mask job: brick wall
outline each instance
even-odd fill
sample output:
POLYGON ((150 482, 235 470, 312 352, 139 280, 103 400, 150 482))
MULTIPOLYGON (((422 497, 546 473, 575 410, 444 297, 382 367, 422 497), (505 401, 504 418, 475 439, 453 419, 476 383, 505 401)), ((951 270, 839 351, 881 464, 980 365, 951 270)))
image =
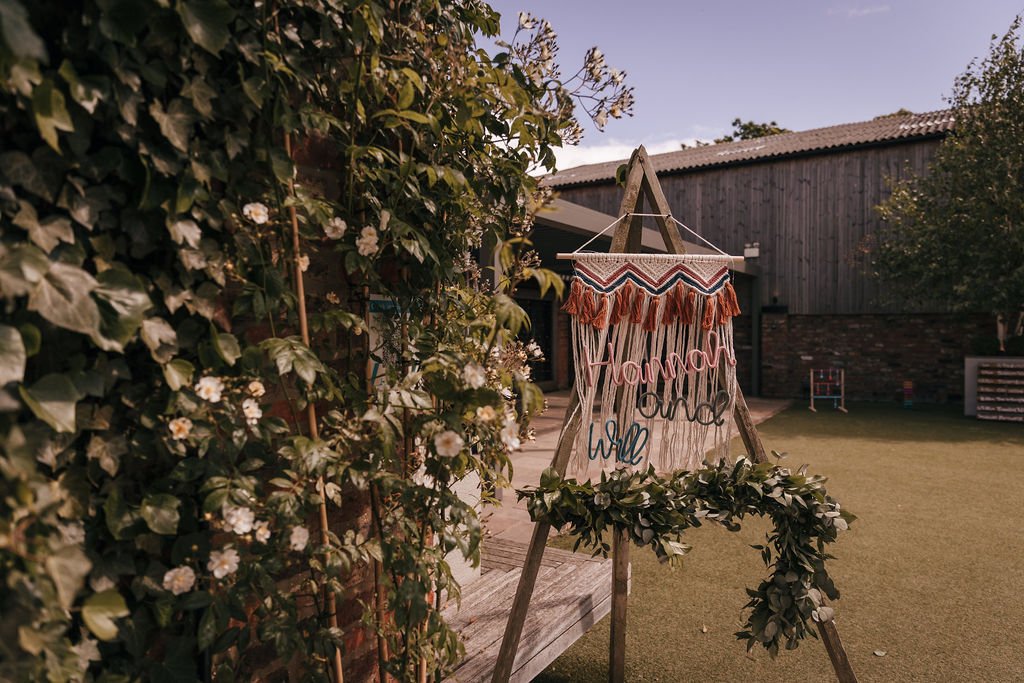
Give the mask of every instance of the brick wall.
POLYGON ((941 314, 901 315, 796 315, 764 313, 762 317, 762 373, 761 392, 764 397, 803 398, 808 397, 808 375, 811 368, 841 367, 846 369, 846 392, 849 399, 901 399, 904 379, 914 381, 914 400, 925 402, 961 401, 963 397, 963 357, 971 352, 973 339, 995 336, 995 324, 990 316, 941 314))

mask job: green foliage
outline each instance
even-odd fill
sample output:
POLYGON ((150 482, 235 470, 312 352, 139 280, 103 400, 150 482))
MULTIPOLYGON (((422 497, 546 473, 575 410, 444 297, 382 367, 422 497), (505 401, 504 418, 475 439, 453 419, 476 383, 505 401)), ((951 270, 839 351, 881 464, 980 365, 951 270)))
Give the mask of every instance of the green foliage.
POLYGON ((771 136, 779 134, 792 132, 791 130, 779 126, 775 120, 766 123, 751 121, 744 121, 737 117, 732 121, 733 133, 715 139, 713 143, 731 142, 737 140, 747 140, 771 136))
POLYGON ((887 224, 870 243, 876 271, 899 287, 900 296, 956 310, 1014 313, 1024 300, 1024 98, 1024 50, 1020 37, 1021 19, 1017 18, 1003 37, 993 36, 990 52, 981 62, 973 62, 955 82, 950 102, 955 129, 940 146, 926 176, 896 182, 891 197, 878 208, 887 224))
POLYGON ((627 114, 620 76, 591 54, 588 68, 565 80, 552 60, 554 32, 524 29, 496 56, 475 46, 478 35, 494 36, 499 17, 482 2, 389 2, 96 0, 73 4, 0 0, 0 293, 5 309, 0 342, 0 680, 194 680, 216 669, 218 678, 246 680, 272 655, 320 681, 341 638, 326 616, 325 594, 348 600, 345 584, 353 566, 378 558, 389 619, 364 619, 392 647, 387 669, 405 681, 424 659, 432 672, 454 665, 460 645, 429 599, 432 590, 458 594, 447 563, 450 552, 477 561, 481 531, 475 511, 451 492, 453 482, 474 473, 489 491, 508 471, 508 457, 543 404, 514 336, 528 321, 511 296, 524 277, 559 289, 561 281, 538 267, 526 241, 537 188, 529 169, 554 165, 553 147, 575 136, 574 103, 586 96, 613 116, 627 114), (373 502, 373 534, 343 528, 310 532, 322 504, 343 508, 368 498, 373 502), (485 286, 472 257, 487 242, 509 257, 499 292, 485 286), (311 403, 321 408, 315 436, 299 416, 311 403), (314 337, 304 344, 299 314, 308 312, 314 337), (383 314, 368 312, 377 301, 392 304, 383 314))
POLYGON ((748 589, 748 618, 737 638, 748 640, 748 651, 759 643, 775 657, 781 645, 793 650, 804 637, 816 634, 809 621, 831 619, 831 609, 824 604, 822 594, 834 599, 839 595, 826 570, 825 561, 830 558, 825 549, 856 518, 828 496, 824 486, 826 479, 768 463, 754 464, 742 458, 732 465, 723 462, 691 472, 681 471, 664 478, 651 469, 632 472, 625 469, 603 474, 597 484, 566 479, 549 469, 543 473, 539 487, 519 491, 535 521, 544 521, 577 537, 576 547, 583 545, 606 557, 611 548, 607 540, 612 530, 624 530, 636 546, 649 546, 663 563, 678 559, 692 549, 681 541, 685 530, 709 520, 737 532, 744 517, 753 514, 769 517, 774 527, 765 544, 754 546, 772 573, 755 589, 748 589))
MULTIPOLYGON (((733 132, 715 139, 711 142, 696 140, 692 146, 699 147, 741 140, 749 140, 792 132, 792 130, 779 126, 776 121, 765 122, 745 121, 738 117, 732 120, 733 132)), ((689 146, 684 143, 681 148, 685 149, 689 146)))

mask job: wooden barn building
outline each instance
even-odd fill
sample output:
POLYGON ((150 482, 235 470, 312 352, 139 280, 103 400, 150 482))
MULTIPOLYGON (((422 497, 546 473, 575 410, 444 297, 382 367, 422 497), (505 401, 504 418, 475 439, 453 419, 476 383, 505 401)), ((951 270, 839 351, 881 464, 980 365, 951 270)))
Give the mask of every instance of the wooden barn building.
MULTIPOLYGON (((861 122, 687 149, 651 156, 674 216, 701 236, 732 254, 757 253, 745 262, 738 283, 745 314, 737 322, 737 341, 749 370, 739 375, 747 393, 775 397, 806 397, 810 368, 845 367, 848 397, 866 399, 890 399, 902 395, 905 382, 912 382, 916 401, 960 401, 963 391, 963 360, 975 339, 994 335, 994 324, 985 316, 964 316, 937 309, 912 308, 873 275, 864 253, 866 241, 882 223, 876 207, 888 197, 892 181, 927 173, 929 161, 955 121, 948 110, 922 114, 894 115, 861 122)), ((544 180, 561 199, 552 212, 539 214, 534 237, 546 265, 568 275, 569 265, 553 260, 554 251, 570 251, 614 219, 622 195, 614 175, 624 160, 566 169, 544 180)), ((551 387, 568 385, 567 322, 551 304, 525 294, 523 301, 540 324, 535 332, 550 356, 545 378, 551 387)), ((699 238, 683 233, 685 239, 696 243, 699 238)))

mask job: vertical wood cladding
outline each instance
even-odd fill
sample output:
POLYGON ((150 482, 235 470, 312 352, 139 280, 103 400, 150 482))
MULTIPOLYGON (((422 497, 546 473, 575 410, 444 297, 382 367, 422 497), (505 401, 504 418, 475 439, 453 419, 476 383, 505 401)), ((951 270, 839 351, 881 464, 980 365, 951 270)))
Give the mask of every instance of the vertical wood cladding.
MULTIPOLYGON (((906 303, 889 303, 861 253, 864 239, 882 224, 875 207, 889 196, 891 181, 924 174, 940 141, 933 138, 896 143, 681 172, 662 173, 659 177, 675 217, 727 252, 741 254, 746 243, 760 242, 761 304, 785 304, 793 314, 830 314, 906 311, 906 303)), ((622 190, 612 182, 556 188, 562 198, 615 216, 622 190)))

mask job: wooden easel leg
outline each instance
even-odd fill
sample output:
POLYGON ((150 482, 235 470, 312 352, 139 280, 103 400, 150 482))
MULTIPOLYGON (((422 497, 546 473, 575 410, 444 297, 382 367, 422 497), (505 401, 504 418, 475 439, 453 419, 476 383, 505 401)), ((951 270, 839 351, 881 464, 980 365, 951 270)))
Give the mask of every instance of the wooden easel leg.
MULTIPOLYGON (((491 679, 493 683, 507 683, 511 676, 515 658, 540 568, 550 529, 550 524, 540 522, 535 524, 526 558, 504 633, 497 661, 491 679)), ((561 475, 565 473, 573 443, 582 421, 580 405, 577 394, 574 390, 567 411, 568 418, 560 434, 551 466, 561 475)))
MULTIPOLYGON (((734 413, 735 421, 742 440, 751 459, 756 463, 762 463, 768 461, 764 446, 754 425, 742 391, 737 385, 734 413)), ((837 676, 840 683, 856 683, 857 679, 844 648, 833 620, 818 624, 818 630, 837 676)))
POLYGON ((750 458, 756 463, 768 462, 767 454, 755 427, 743 394, 737 383, 734 411, 734 418, 742 441, 750 458))
POLYGON ((613 539, 613 565, 609 679, 610 683, 625 683, 625 666, 627 611, 629 576, 629 552, 630 548, 628 531, 616 528, 613 539))
POLYGON ((857 683, 857 677, 851 666, 834 621, 830 620, 818 624, 818 630, 837 676, 840 683, 857 683))
POLYGON ((493 683, 505 683, 509 681, 522 632, 535 586, 548 536, 551 528, 548 523, 537 523, 534 528, 526 560, 517 586, 517 590, 509 616, 495 668, 491 679, 493 683))

